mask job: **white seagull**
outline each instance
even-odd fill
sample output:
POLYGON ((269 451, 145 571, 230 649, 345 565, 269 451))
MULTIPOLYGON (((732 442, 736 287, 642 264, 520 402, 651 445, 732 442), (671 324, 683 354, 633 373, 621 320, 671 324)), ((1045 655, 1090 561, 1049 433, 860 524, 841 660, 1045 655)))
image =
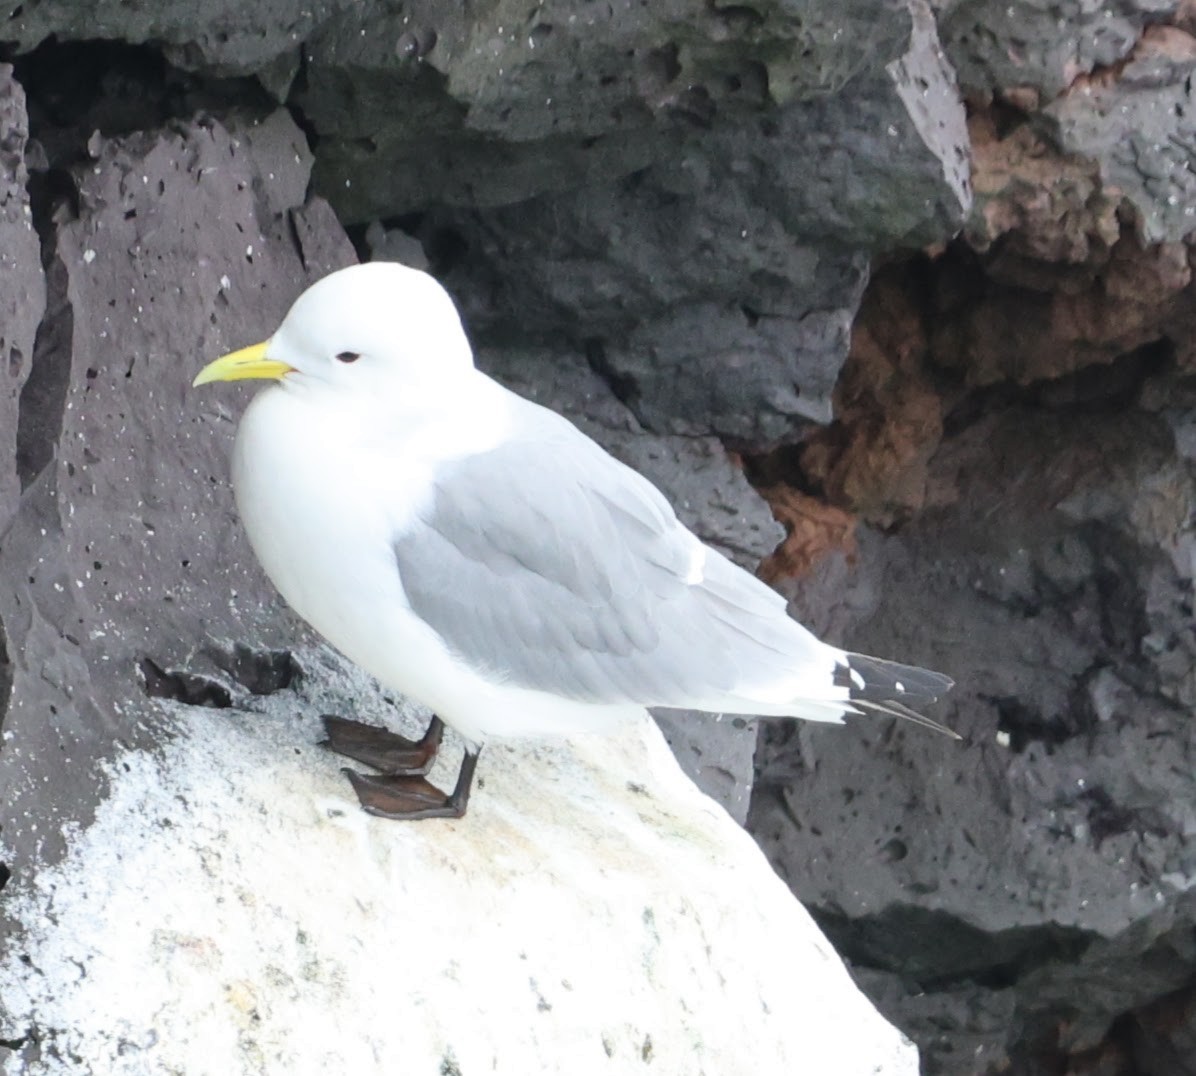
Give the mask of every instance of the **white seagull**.
POLYGON ((656 707, 840 722, 844 715, 876 710, 943 729, 911 708, 937 699, 953 682, 942 674, 843 651, 822 642, 789 616, 780 595, 691 534, 653 484, 611 456, 564 418, 507 390, 477 369, 454 302, 431 275, 393 263, 375 262, 333 272, 300 295, 271 339, 213 361, 193 383, 254 378, 275 382, 255 397, 239 425, 231 470, 240 517, 262 566, 287 603, 329 642, 388 687, 429 707, 436 716, 420 742, 340 717, 324 717, 331 749, 382 772, 369 776, 347 769, 363 808, 386 818, 461 817, 481 746, 491 736, 565 735, 608 727, 656 707), (454 790, 446 795, 424 779, 439 746, 442 718, 470 743, 454 790))

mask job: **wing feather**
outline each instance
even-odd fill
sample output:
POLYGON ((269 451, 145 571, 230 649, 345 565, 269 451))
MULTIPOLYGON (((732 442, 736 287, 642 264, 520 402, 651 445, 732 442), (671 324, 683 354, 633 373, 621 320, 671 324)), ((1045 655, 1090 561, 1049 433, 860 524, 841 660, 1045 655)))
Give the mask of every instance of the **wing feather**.
POLYGON ((612 458, 560 418, 531 404, 529 436, 444 466, 436 476, 434 494, 423 513, 392 545, 410 605, 462 661, 495 680, 593 703, 680 706, 730 693, 752 675, 783 676, 801 668, 803 647, 823 647, 785 615, 783 598, 709 548, 701 582, 687 580, 698 541, 680 524, 665 498, 644 478, 612 458))

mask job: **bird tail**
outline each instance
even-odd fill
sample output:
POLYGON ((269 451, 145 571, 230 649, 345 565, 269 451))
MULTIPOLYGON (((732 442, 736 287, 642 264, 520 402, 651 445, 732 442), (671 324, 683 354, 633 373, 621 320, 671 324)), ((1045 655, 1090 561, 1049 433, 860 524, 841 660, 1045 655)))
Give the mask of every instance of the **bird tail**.
POLYGON ((924 715, 914 708, 930 704, 951 689, 954 683, 952 679, 938 672, 860 654, 847 652, 835 668, 835 685, 847 689, 849 706, 897 717, 961 740, 956 732, 924 715))

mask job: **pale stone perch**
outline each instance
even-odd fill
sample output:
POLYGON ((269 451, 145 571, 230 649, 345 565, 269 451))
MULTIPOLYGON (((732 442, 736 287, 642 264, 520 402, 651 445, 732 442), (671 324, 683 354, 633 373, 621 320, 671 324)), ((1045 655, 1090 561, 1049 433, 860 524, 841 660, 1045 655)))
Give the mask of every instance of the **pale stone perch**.
POLYGON ((75 835, 69 860, 5 891, 7 911, 28 929, 0 962, 0 1039, 37 1038, 40 1048, 9 1055, 7 1073, 191 1074, 444 1073, 697 1074, 817 1073, 821 1076, 913 1076, 919 1067, 915 1048, 877 1014, 747 834, 688 781, 649 718, 614 735, 535 745, 493 744, 468 817, 399 826, 362 814, 333 757, 319 748, 316 710, 295 718, 295 697, 286 691, 266 700, 263 713, 176 708, 177 738, 157 754, 129 752, 111 767, 112 789, 93 826, 75 835))

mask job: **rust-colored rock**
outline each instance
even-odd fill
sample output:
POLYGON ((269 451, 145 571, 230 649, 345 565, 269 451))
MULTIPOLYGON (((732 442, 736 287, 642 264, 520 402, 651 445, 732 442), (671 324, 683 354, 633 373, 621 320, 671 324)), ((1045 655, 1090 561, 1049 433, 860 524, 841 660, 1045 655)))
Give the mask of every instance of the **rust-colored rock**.
POLYGON ((1052 263, 1088 264, 1103 259, 1120 235, 1117 213, 1120 195, 1104 190, 1097 163, 1061 154, 1024 121, 1005 134, 999 129, 1003 117, 992 108, 972 116, 968 122, 973 151, 974 210, 965 232, 969 244, 978 251, 986 251, 1002 236, 1019 255, 1052 263))
MULTIPOLYGON (((1064 376, 1091 365, 1110 363, 1118 357, 1164 339, 1175 341, 1181 362, 1188 361, 1184 341, 1191 339, 1191 252, 1187 242, 1144 243, 1139 236, 1134 212, 1120 190, 1104 181, 1098 163, 1061 152, 1024 122, 1005 133, 1000 125, 1009 118, 991 108, 971 120, 975 159, 976 209, 965 233, 966 244, 955 244, 937 264, 935 292, 930 307, 929 351, 935 365, 960 372, 968 386, 985 386, 1007 381, 1022 385, 1064 376)), ((1174 34, 1151 34, 1150 47, 1175 46, 1174 34)))
POLYGON ((811 436, 802 450, 801 464, 806 477, 819 485, 830 502, 858 513, 870 522, 888 525, 910 515, 925 503, 926 466, 942 438, 943 402, 927 373, 927 338, 917 282, 913 281, 908 267, 893 267, 873 280, 856 324, 848 359, 835 392, 836 422, 811 436))
POLYGON ((1108 253, 1085 265, 1050 263, 1021 256, 1010 243, 979 259, 958 249, 940 271, 931 327, 930 351, 935 365, 959 371, 968 386, 985 386, 1007 381, 1022 385, 1065 376, 1090 365, 1105 364, 1165 337, 1182 344, 1190 332, 1190 252, 1184 244, 1156 244, 1144 249, 1128 228, 1108 253))
POLYGON ((786 485, 777 485, 760 490, 776 517, 786 528, 787 536, 773 553, 761 562, 759 576, 771 585, 782 579, 803 577, 825 553, 835 550, 843 551, 850 559, 856 555, 855 530, 857 519, 848 512, 786 485))

